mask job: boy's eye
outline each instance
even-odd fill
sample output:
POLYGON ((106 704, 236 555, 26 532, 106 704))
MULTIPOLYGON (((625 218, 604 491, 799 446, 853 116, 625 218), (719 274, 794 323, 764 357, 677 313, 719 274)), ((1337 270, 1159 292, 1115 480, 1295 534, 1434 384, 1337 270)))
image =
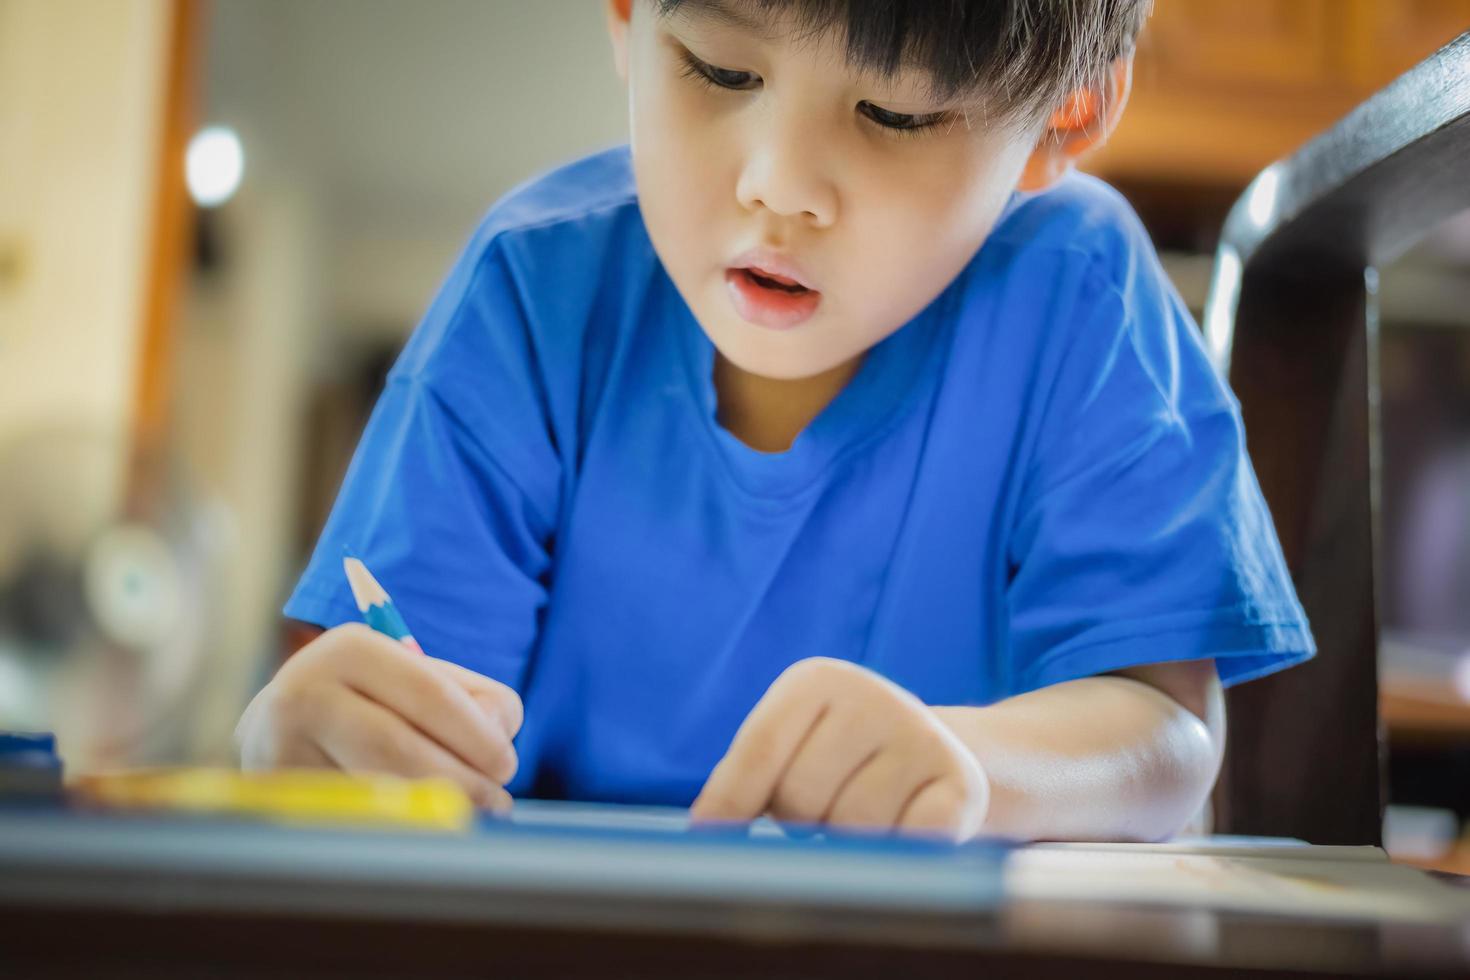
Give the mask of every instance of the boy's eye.
POLYGON ((864 101, 859 103, 859 110, 879 125, 885 128, 901 132, 911 132, 928 128, 944 120, 947 114, 943 112, 939 112, 920 115, 897 113, 884 109, 869 102, 864 101))
MULTIPOLYGON (((705 86, 740 91, 753 89, 760 84, 760 77, 750 72, 725 69, 706 63, 685 49, 680 52, 681 74, 705 86)), ((865 100, 858 103, 858 110, 882 129, 895 136, 914 136, 944 121, 950 114, 941 112, 918 115, 892 112, 865 100)))
POLYGON ((735 90, 745 90, 759 83, 759 77, 749 72, 729 70, 710 65, 697 58, 686 50, 681 53, 681 74, 704 84, 735 90))

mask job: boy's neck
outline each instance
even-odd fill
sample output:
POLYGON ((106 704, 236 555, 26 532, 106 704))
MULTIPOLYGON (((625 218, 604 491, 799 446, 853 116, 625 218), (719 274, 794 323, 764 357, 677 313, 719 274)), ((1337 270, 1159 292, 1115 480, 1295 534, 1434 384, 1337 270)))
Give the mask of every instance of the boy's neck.
POLYGON ((716 352, 713 380, 718 398, 717 419, 724 428, 746 445, 761 452, 782 452, 788 450, 797 436, 836 396, 856 374, 864 357, 859 356, 821 374, 801 379, 771 379, 746 372, 716 352))

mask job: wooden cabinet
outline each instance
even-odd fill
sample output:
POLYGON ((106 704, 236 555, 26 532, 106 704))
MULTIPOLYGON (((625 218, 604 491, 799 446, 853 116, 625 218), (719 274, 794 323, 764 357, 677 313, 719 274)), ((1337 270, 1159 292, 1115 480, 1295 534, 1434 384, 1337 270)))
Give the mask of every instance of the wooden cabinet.
POLYGON ((1285 89, 1308 90, 1326 85, 1332 73, 1334 8, 1342 5, 1334 0, 1234 0, 1228 3, 1195 0, 1161 0, 1141 43, 1139 74, 1147 81, 1165 80, 1171 89, 1179 85, 1200 93, 1229 92, 1240 98, 1285 89))
POLYGON ((1470 29, 1470 0, 1160 0, 1140 42, 1129 108, 1109 144, 1087 160, 1085 168, 1106 177, 1191 183, 1242 184, 1273 160, 1287 154, 1330 125, 1372 93, 1440 47, 1470 29))
POLYGON ((1376 90, 1470 28, 1470 0, 1346 0, 1352 9, 1344 51, 1343 74, 1366 91, 1376 90))

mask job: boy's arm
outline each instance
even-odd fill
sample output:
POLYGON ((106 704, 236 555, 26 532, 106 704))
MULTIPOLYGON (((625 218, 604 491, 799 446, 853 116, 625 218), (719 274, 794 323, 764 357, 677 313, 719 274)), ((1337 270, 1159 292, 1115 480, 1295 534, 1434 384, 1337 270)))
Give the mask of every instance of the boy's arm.
POLYGON ((793 822, 935 831, 959 839, 981 834, 1027 839, 1161 839, 1179 830, 1197 811, 1215 780, 1223 748, 1225 712, 1213 661, 1160 664, 1061 683, 984 707, 930 707, 880 675, 852 663, 813 657, 784 672, 749 715, 692 807, 696 821, 748 820, 765 813, 793 822))
POLYGON ((1175 833, 1197 812, 1217 777, 1225 739, 1225 713, 1221 686, 1212 660, 1151 665, 1057 684, 984 707, 935 707, 935 714, 969 748, 990 780, 990 799, 984 826, 985 833, 1018 838, 1047 839, 1153 840, 1175 833))

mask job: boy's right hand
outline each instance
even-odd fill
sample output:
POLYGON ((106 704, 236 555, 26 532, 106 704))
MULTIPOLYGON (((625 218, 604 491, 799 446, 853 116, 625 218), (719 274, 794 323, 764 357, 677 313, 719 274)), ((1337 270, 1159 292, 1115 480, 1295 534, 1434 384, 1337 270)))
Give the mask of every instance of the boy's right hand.
POLYGON ((504 789, 519 765, 511 742, 522 723, 522 702, 512 689, 485 676, 417 652, 361 624, 346 624, 326 631, 293 655, 247 707, 235 731, 243 768, 322 767, 414 777, 443 776, 459 784, 479 807, 508 809, 512 799, 504 789))

